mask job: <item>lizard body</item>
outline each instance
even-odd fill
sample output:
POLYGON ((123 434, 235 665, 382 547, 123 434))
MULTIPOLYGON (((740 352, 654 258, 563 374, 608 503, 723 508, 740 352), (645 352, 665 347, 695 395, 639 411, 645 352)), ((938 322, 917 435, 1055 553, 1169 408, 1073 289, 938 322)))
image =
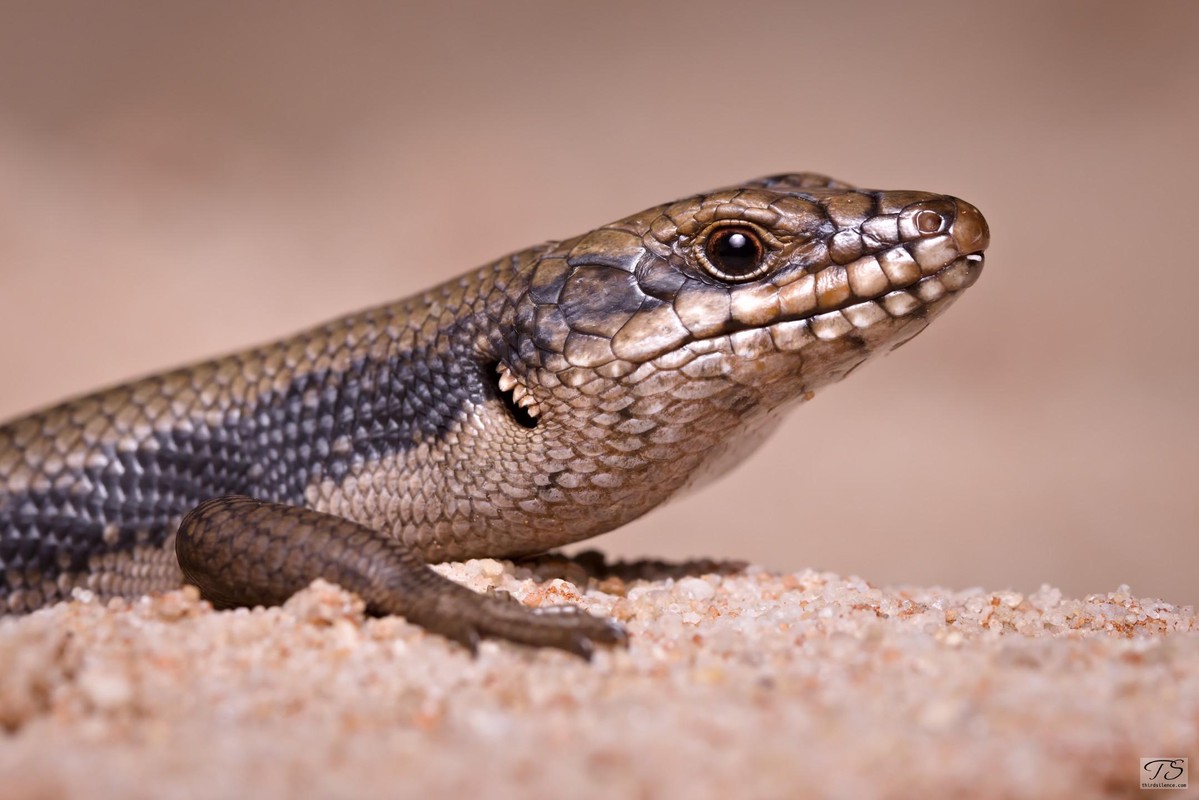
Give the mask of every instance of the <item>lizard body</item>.
POLYGON ((618 628, 589 614, 545 613, 470 592, 427 569, 426 562, 528 555, 611 530, 729 467, 757 445, 786 411, 870 358, 911 339, 978 277, 990 234, 979 211, 959 199, 930 193, 862 191, 812 173, 769 177, 663 204, 572 238, 524 250, 410 298, 347 316, 277 342, 83 396, 0 427, 0 609, 21 613, 68 597, 76 586, 107 596, 133 596, 193 582, 219 606, 278 602, 316 577, 326 577, 360 593, 374 612, 399 614, 469 645, 487 635, 582 652, 622 637, 618 628))

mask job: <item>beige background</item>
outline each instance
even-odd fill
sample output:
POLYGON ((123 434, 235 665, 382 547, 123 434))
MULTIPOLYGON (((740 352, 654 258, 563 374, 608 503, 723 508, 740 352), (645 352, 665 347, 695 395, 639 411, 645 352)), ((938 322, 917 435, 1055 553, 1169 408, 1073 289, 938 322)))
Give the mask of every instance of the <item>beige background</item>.
POLYGON ((1047 581, 1074 593, 1114 589, 1119 582, 1178 603, 1199 600, 1193 569, 1199 549, 1199 451, 1198 243, 1199 4, 1188 2, 820 3, 378 4, 91 3, 0 3, 0 418, 104 384, 292 332, 315 321, 415 291, 515 248, 571 234, 676 196, 769 172, 807 168, 875 187, 928 189, 961 195, 985 211, 994 232, 987 271, 972 292, 916 342, 803 407, 764 451, 724 481, 592 544, 625 555, 739 557, 781 569, 812 566, 859 574, 872 581, 1031 589, 1047 581))

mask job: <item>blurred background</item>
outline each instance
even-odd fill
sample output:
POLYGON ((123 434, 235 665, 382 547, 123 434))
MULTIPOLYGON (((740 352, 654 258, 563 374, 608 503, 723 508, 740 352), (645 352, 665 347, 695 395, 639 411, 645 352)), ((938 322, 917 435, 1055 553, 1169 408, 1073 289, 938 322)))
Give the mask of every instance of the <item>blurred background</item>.
POLYGON ((574 234, 665 200, 774 171, 814 170, 874 188, 913 188, 956 194, 981 207, 993 229, 987 269, 977 286, 916 341, 803 406, 763 450, 728 478, 589 545, 620 556, 741 558, 783 571, 809 566, 859 575, 873 582, 1032 590, 1047 582, 1075 594, 1131 588, 1179 604, 1199 601, 1199 336, 1197 238, 1199 230, 1199 5, 1193 2, 783 3, 281 3, 78 2, 0 2, 0 419, 126 378, 278 337, 330 317, 406 295, 515 249, 574 234))

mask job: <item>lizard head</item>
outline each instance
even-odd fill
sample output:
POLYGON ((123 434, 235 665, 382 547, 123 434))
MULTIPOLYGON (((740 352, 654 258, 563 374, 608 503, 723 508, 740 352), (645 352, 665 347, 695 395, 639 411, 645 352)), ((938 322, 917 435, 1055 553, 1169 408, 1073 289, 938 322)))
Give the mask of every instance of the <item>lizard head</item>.
MULTIPOLYGON (((975 207, 956 198, 923 192, 859 190, 816 174, 783 174, 709 192, 649 209, 556 245, 539 256, 528 275, 528 287, 512 307, 516 333, 500 366, 502 389, 517 387, 517 401, 533 418, 590 387, 593 394, 609 381, 631 386, 649 380, 675 395, 734 395, 741 404, 769 407, 804 396, 842 377, 875 353, 892 350, 919 332, 981 274, 989 235, 986 221, 975 207)), ((644 385, 630 396, 647 395, 644 385)))

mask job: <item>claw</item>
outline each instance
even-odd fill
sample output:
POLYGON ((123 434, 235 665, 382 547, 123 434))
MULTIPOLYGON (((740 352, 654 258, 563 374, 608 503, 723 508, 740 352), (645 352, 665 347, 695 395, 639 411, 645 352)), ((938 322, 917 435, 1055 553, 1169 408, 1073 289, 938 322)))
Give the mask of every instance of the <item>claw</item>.
POLYGON ((468 639, 466 645, 472 656, 477 659, 479 646, 481 639, 479 631, 472 626, 468 631, 468 639))
POLYGON ((606 642, 623 648, 627 648, 629 644, 629 638, 627 630, 623 626, 611 619, 604 619, 605 625, 605 633, 612 638, 606 640, 606 642))
POLYGON ((587 662, 591 662, 594 652, 594 644, 589 636, 582 633, 577 632, 570 637, 569 646, 562 648, 582 658, 587 662))
POLYGON ((477 658, 479 646, 481 639, 480 631, 472 625, 464 627, 459 631, 450 636, 471 654, 472 658, 477 658))

